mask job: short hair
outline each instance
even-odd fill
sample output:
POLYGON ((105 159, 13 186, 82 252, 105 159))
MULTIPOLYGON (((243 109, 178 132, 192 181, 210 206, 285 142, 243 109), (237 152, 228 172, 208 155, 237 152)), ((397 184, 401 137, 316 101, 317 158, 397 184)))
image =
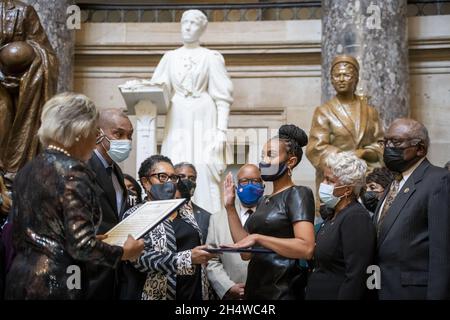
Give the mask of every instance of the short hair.
POLYGON ((396 118, 391 124, 391 126, 399 122, 404 124, 405 125, 409 128, 409 132, 408 136, 412 139, 420 139, 423 143, 426 149, 428 149, 430 142, 429 134, 427 128, 420 122, 414 119, 408 118, 396 118))
POLYGON ((100 109, 99 112, 98 127, 102 129, 106 129, 110 127, 115 124, 113 120, 117 117, 125 118, 129 120, 129 119, 128 115, 124 112, 124 110, 116 108, 107 108, 105 109, 100 109))
POLYGON ((82 94, 69 92, 65 92, 57 95, 46 102, 43 108, 40 127, 37 133, 42 144, 46 146, 53 141, 62 145, 66 148, 72 147, 80 136, 87 138, 96 128, 98 117, 98 110, 92 101, 86 96, 82 94))
POLYGON ((194 19, 198 22, 203 30, 205 30, 207 26, 208 22, 207 16, 201 11, 196 9, 190 9, 192 10, 188 10, 183 13, 181 18, 181 22, 189 15, 194 15, 194 19))
POLYGON ((365 177, 367 169, 367 165, 365 161, 356 156, 353 152, 341 152, 339 153, 331 153, 326 157, 325 162, 326 166, 330 168, 333 174, 338 180, 341 184, 346 185, 354 185, 354 192, 357 196, 359 194, 362 187, 365 186, 365 177))
POLYGON ((185 167, 187 167, 191 168, 194 172, 197 177, 197 174, 198 176, 197 171, 195 167, 192 163, 186 162, 179 162, 181 163, 177 163, 174 167, 175 170, 185 167))
POLYGON ((373 182, 378 184, 382 186, 384 189, 390 185, 390 184, 394 179, 394 177, 391 171, 385 167, 380 167, 382 168, 376 168, 370 173, 366 176, 366 184, 373 182))
POLYGON ((284 142, 286 146, 288 154, 296 156, 298 160, 297 164, 294 167, 298 165, 302 158, 303 152, 302 147, 306 146, 308 142, 308 138, 306 133, 300 128, 292 124, 288 124, 286 125, 282 125, 279 129, 277 138, 284 142))
POLYGON ((142 177, 147 177, 148 173, 153 169, 155 165, 161 162, 165 162, 168 163, 173 166, 173 164, 171 160, 167 157, 162 155, 152 155, 143 162, 140 167, 138 172, 139 178, 140 179, 144 178, 142 177))

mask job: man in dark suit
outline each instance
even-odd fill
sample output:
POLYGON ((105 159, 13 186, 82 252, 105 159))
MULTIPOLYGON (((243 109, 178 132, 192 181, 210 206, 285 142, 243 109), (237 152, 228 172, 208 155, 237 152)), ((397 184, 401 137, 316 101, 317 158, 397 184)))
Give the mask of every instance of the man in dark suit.
POLYGON ((450 299, 450 173, 444 169, 434 166, 427 160, 426 156, 429 145, 429 139, 427 129, 420 123, 411 119, 397 119, 390 126, 385 136, 384 162, 389 169, 395 173, 395 179, 386 190, 378 206, 374 217, 377 228, 378 237, 377 244, 377 261, 381 271, 381 288, 378 293, 380 299, 450 299))
POLYGON ((201 230, 202 234, 202 242, 205 243, 206 241, 208 230, 211 213, 200 207, 194 203, 190 199, 194 194, 196 186, 197 174, 196 168, 193 164, 186 162, 182 162, 174 166, 176 174, 180 176, 180 183, 183 185, 180 191, 183 198, 187 198, 192 206, 193 212, 198 225, 201 230))
MULTIPOLYGON (((102 221, 97 234, 104 234, 118 223, 122 215, 127 209, 127 190, 124 183, 123 173, 117 163, 125 160, 128 156, 131 149, 131 144, 133 128, 128 116, 118 109, 105 109, 100 111, 98 124, 99 130, 97 141, 97 145, 92 157, 89 161, 89 165, 96 175, 96 181, 99 188, 100 203, 102 210, 102 221)), ((96 265, 90 265, 88 270, 90 282, 89 281, 88 299, 113 299, 117 297, 118 289, 118 270, 96 265)))

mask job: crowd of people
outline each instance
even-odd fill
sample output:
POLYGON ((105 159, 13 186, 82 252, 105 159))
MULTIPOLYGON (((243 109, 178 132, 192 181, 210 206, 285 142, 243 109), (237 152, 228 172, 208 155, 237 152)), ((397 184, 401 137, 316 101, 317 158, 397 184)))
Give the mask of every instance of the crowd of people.
POLYGON ((265 143, 260 164, 243 164, 235 177, 229 172, 223 184, 223 211, 211 214, 193 202, 198 174, 194 164, 184 162, 175 164, 165 155, 153 155, 140 164, 137 180, 123 173, 118 164, 130 156, 133 127, 127 115, 116 109, 98 110, 85 95, 71 93, 55 95, 44 105, 38 137, 45 149, 16 174, 11 195, 0 180, 2 225, 1 258, 1 294, 6 299, 206 300, 214 299, 253 300, 425 299, 450 299, 450 172, 433 165, 426 158, 430 142, 426 127, 412 119, 396 119, 384 134, 383 161, 386 167, 369 170, 367 163, 351 151, 331 153, 323 160, 323 179, 318 190, 321 207, 316 210, 314 193, 310 188, 295 184, 291 174, 303 159, 303 149, 308 143, 308 135, 296 125, 281 125, 277 135, 265 143), (104 234, 147 202, 178 198, 187 199, 181 207, 140 239, 129 237, 123 246, 108 245, 104 234), (67 269, 76 265, 81 271, 81 286, 69 287, 67 269), (378 266, 380 283, 372 291, 367 284, 369 266, 378 266), (265 194, 265 187, 271 181, 274 191, 265 194), (207 248, 225 248, 223 253, 211 252, 207 248))

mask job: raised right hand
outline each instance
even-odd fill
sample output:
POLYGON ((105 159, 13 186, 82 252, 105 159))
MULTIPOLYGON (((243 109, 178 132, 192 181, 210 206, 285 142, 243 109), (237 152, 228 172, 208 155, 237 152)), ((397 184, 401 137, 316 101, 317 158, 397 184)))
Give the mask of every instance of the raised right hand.
POLYGON ((144 248, 144 239, 136 240, 130 235, 128 235, 128 237, 126 241, 123 246, 123 252, 122 259, 123 261, 128 260, 135 260, 139 257, 142 252, 144 248))
POLYGON ((231 172, 229 172, 224 182, 224 204, 226 208, 231 206, 231 207, 235 205, 235 196, 236 198, 235 191, 235 186, 233 181, 233 177, 231 172))

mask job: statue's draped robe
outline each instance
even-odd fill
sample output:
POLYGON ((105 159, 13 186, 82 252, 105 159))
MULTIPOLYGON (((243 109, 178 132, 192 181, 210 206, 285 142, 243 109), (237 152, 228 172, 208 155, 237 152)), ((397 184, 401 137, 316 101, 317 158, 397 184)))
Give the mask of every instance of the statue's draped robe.
POLYGON ((165 131, 161 154, 169 157, 174 164, 184 161, 193 163, 196 167, 198 175, 194 202, 201 207, 212 213, 220 211, 221 207, 221 198, 220 187, 221 175, 226 166, 223 154, 217 147, 216 138, 218 128, 226 129, 228 120, 229 108, 233 100, 232 95, 233 85, 227 73, 222 55, 216 51, 200 47, 193 49, 181 48, 165 53, 156 69, 151 81, 155 83, 163 83, 167 85, 171 95, 170 106, 166 119, 165 131))
POLYGON ((9 91, 0 84, 0 168, 7 172, 15 173, 37 154, 40 148, 37 132, 40 125, 40 120, 43 104, 55 94, 56 90, 58 71, 58 63, 54 52, 40 23, 38 16, 33 8, 16 1, 0 1, 0 47, 14 41, 25 41, 34 48, 35 58, 27 72, 22 75, 20 82, 20 86, 16 92, 9 91))
POLYGON ((307 157, 316 169, 316 188, 322 182, 324 161, 329 154, 347 151, 355 151, 358 149, 366 149, 371 150, 377 154, 376 161, 372 162, 366 161, 369 169, 382 166, 383 152, 382 144, 383 138, 383 131, 378 114, 375 108, 369 106, 365 98, 359 98, 353 114, 350 113, 348 108, 344 105, 340 104, 339 100, 335 97, 321 106, 317 107, 314 113, 306 153, 307 157))

